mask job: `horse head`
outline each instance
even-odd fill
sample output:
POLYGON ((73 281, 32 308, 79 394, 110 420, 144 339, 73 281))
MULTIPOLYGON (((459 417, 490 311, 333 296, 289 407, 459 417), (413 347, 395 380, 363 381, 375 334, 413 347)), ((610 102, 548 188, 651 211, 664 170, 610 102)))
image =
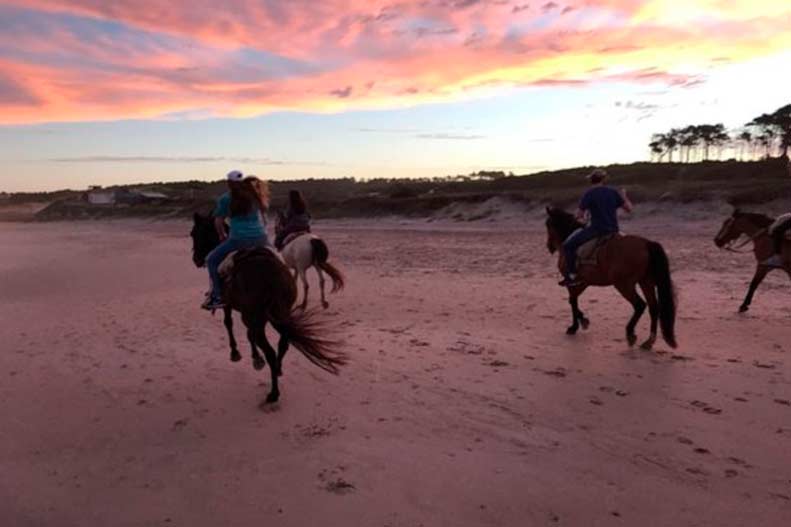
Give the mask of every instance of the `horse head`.
POLYGON ((554 254, 559 249, 566 238, 575 230, 581 226, 574 216, 562 209, 554 207, 546 206, 547 218, 545 223, 547 230, 547 248, 550 254, 554 254))
POLYGON ((720 248, 727 247, 742 236, 745 235, 752 237, 761 229, 765 228, 772 223, 772 218, 761 214, 742 212, 738 208, 733 211, 731 216, 725 219, 720 229, 714 239, 715 245, 720 248))
POLYGON ((214 218, 210 215, 204 216, 196 212, 193 217, 193 226, 190 233, 193 243, 192 251, 193 255, 192 257, 194 264, 198 267, 203 267, 207 256, 220 242, 219 236, 214 225, 214 218))

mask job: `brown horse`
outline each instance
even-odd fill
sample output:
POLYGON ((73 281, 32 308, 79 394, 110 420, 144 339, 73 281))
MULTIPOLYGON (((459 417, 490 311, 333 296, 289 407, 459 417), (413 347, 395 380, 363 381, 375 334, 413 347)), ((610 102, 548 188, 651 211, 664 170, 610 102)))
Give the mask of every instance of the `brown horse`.
MULTIPOLYGON (((661 244, 634 236, 618 236, 606 242, 598 251, 596 264, 580 263, 578 271, 580 285, 569 288, 569 301, 571 306, 573 323, 567 330, 567 334, 575 335, 581 325, 586 330, 590 322, 578 308, 578 299, 588 286, 614 286, 625 299, 633 306, 634 312, 626 327, 626 337, 630 346, 637 342, 635 328, 645 310, 647 301, 651 322, 651 332, 649 338, 640 346, 649 351, 657 339, 657 324, 659 323, 665 342, 673 348, 677 347, 675 334, 676 300, 667 256, 661 244), (638 284, 645 295, 645 302, 635 290, 638 284)), ((560 249, 569 235, 582 226, 572 214, 560 209, 548 207, 546 224, 548 235, 547 246, 550 254, 560 250, 559 265, 561 272, 565 264, 560 249)))
MULTIPOLYGON (((262 350, 270 366, 272 381, 271 390, 266 399, 266 403, 273 403, 279 399, 278 377, 282 375, 282 361, 288 348, 291 343, 312 363, 330 373, 338 374, 338 367, 346 363, 346 356, 337 350, 337 343, 321 338, 319 334, 323 328, 315 319, 313 313, 292 309, 297 297, 296 284, 287 267, 275 253, 267 249, 253 249, 235 254, 233 269, 223 291, 224 309, 224 322, 228 332, 231 350, 231 360, 235 362, 241 359, 233 333, 232 310, 240 311, 252 350, 253 365, 258 371, 264 367, 265 362, 258 352, 258 347, 262 350), (280 335, 277 355, 267 339, 265 329, 269 322, 280 335)), ((195 214, 191 236, 193 240, 193 261, 197 267, 202 267, 209 252, 220 243, 212 218, 195 214)))
MULTIPOLYGON (((768 273, 776 268, 766 266, 761 263, 774 254, 773 243, 768 231, 775 219, 762 214, 740 212, 737 208, 730 217, 725 220, 714 241, 717 247, 737 252, 738 248, 752 242, 753 246, 752 251, 756 260, 756 268, 746 296, 739 309, 742 313, 748 311, 756 291, 768 273), (744 243, 734 246, 743 235, 747 237, 744 243)), ((791 278, 791 245, 787 240, 784 246, 784 269, 791 278)))

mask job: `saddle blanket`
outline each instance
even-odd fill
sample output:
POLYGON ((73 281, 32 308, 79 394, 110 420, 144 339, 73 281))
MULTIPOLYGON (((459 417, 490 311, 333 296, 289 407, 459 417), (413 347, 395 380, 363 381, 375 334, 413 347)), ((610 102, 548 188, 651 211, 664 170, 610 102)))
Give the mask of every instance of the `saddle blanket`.
POLYGON ((614 238, 623 236, 623 234, 619 232, 619 233, 608 234, 604 236, 596 238, 587 242, 580 247, 577 252, 579 264, 596 264, 598 261, 598 254, 601 248, 614 238))
MULTIPOLYGON (((235 251, 230 253, 222 262, 218 268, 218 272, 223 279, 230 277, 233 271, 236 255, 243 251, 235 251)), ((271 247, 266 247, 262 249, 270 252, 285 264, 284 260, 278 251, 271 247)))
POLYGON ((304 235, 306 234, 310 234, 310 230, 302 230, 304 231, 299 231, 291 233, 285 237, 282 243, 282 247, 284 247, 299 237, 304 235))

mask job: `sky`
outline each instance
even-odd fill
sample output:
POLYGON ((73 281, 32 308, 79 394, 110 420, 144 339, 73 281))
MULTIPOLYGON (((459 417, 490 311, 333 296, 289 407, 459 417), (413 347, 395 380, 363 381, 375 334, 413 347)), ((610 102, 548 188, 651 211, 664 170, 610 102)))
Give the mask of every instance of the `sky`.
POLYGON ((547 169, 646 160, 650 135, 676 126, 721 122, 731 129, 791 102, 791 2, 785 0, 277 0, 0 0, 0 191, 32 191, 154 181, 218 180, 231 168, 270 179, 349 177, 431 177, 500 169, 521 174, 547 169))

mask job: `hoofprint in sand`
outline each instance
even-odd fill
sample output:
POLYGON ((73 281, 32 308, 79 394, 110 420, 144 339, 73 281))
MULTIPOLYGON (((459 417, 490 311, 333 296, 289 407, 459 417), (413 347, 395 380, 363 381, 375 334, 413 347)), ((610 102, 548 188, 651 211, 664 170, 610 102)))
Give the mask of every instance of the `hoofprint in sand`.
MULTIPOLYGON (((748 315, 736 313, 753 269, 750 256, 718 252, 711 243, 722 217, 681 221, 667 214, 628 223, 625 229, 658 240, 668 249, 679 295, 678 351, 659 343, 652 354, 627 347, 623 328, 632 310, 612 289, 590 290, 581 300, 592 327, 572 338, 563 334, 569 317, 563 290, 556 286, 555 261, 547 252, 540 215, 523 223, 335 222, 315 225, 348 275, 348 289, 332 298, 326 315, 353 359, 338 378, 325 374, 294 352, 286 358, 282 402, 264 411, 258 406, 267 392, 269 373, 253 371, 249 359, 231 364, 222 322, 197 308, 208 283, 204 271, 191 267, 188 223, 127 221, 106 223, 0 224, 0 344, 0 517, 6 526, 130 526, 367 525, 380 526, 653 525, 780 526, 791 519, 791 292, 786 275, 768 277, 748 315)), ((637 330, 646 336, 647 316, 637 330)))

